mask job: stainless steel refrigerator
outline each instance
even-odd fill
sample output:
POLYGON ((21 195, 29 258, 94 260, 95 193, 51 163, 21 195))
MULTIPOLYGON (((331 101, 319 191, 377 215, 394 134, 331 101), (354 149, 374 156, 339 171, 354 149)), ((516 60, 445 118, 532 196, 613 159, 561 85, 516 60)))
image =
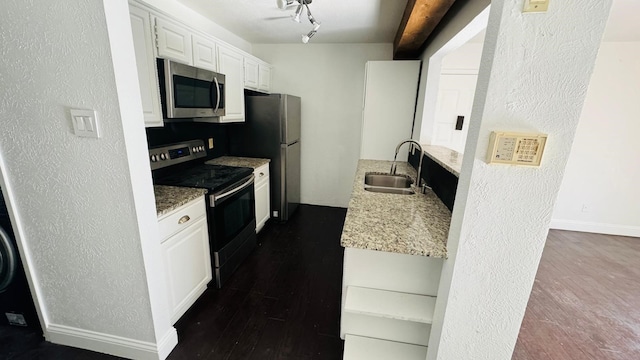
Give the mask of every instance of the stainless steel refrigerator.
POLYGON ((287 221, 297 208, 300 202, 300 179, 301 157, 300 131, 301 127, 301 99, 295 96, 283 94, 273 94, 269 95, 246 95, 245 100, 246 113, 245 123, 234 125, 230 130, 230 155, 239 156, 258 157, 271 159, 270 166, 271 208, 272 217, 281 221, 287 221))

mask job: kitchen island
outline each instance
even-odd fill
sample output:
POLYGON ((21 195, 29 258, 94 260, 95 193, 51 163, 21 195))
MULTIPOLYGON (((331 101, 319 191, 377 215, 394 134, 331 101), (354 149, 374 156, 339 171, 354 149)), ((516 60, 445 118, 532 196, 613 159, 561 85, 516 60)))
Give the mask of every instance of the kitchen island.
MULTIPOLYGON (((345 341, 344 359, 364 358, 372 351, 393 353, 393 358, 425 359, 443 262, 447 255, 446 243, 452 214, 432 190, 428 190, 423 195, 414 184, 410 185, 416 194, 407 195, 372 192, 364 190, 364 179, 367 172, 389 173, 392 161, 359 160, 352 193, 341 237, 341 244, 344 248, 341 320, 340 335, 345 341)), ((416 170, 406 162, 397 162, 397 174, 406 174, 415 179, 416 170)))
MULTIPOLYGON (((451 216, 450 212, 431 189, 424 194, 412 185, 416 193, 412 195, 387 194, 364 191, 364 178, 366 172, 388 172, 391 166, 392 161, 366 160, 360 160, 358 166, 341 240, 341 245, 345 247, 414 255, 429 256, 439 258, 446 257, 446 243, 451 216)), ((406 174, 415 179, 416 170, 405 162, 397 162, 397 174, 406 174)))

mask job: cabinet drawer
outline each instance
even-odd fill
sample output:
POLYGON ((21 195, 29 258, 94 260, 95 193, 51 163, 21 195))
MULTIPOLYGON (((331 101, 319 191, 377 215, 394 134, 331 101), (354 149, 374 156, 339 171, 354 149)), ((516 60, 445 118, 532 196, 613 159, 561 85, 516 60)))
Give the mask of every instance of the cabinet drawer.
POLYGON ((266 164, 254 170, 255 180, 255 186, 256 188, 263 183, 269 179, 269 163, 266 164))
POLYGON ((168 214, 165 215, 159 219, 159 230, 161 241, 161 243, 174 234, 189 226, 201 217, 206 216, 206 208, 204 196, 202 196, 186 204, 168 214))

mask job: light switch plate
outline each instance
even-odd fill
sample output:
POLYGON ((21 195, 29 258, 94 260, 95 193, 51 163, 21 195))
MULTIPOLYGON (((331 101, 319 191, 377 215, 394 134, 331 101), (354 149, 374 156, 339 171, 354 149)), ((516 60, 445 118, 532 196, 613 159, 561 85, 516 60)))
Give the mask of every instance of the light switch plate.
POLYGON ((76 136, 84 137, 99 138, 100 136, 96 110, 72 109, 70 111, 74 132, 76 136))

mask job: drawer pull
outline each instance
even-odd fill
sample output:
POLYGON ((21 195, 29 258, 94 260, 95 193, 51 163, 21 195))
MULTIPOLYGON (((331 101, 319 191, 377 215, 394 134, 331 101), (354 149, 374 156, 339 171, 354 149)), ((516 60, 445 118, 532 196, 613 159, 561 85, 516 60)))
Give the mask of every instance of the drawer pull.
POLYGON ((182 217, 178 220, 178 224, 183 224, 189 221, 190 219, 191 218, 187 215, 186 215, 182 217))
POLYGON ((265 175, 264 174, 262 171, 259 176, 261 177, 265 175))

